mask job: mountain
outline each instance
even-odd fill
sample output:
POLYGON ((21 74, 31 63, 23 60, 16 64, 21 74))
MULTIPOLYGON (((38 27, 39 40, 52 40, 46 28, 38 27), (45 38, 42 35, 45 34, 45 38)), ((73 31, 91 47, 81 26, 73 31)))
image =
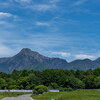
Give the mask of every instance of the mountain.
POLYGON ((71 69, 76 70, 77 69, 82 70, 86 70, 91 69, 100 68, 100 64, 96 63, 93 61, 89 59, 85 59, 83 60, 79 60, 71 61, 73 62, 69 63, 69 66, 71 66, 71 69))
POLYGON ((96 63, 100 65, 100 57, 95 60, 94 59, 94 63, 96 63))
POLYGON ((82 70, 86 70, 92 68, 90 69, 100 68, 100 58, 96 59, 98 60, 93 61, 89 59, 80 60, 76 60, 69 63, 66 60, 58 58, 52 58, 46 57, 42 55, 37 52, 31 51, 30 49, 26 48, 23 49, 16 55, 12 57, 4 58, 0 58, 0 72, 5 72, 9 73, 13 71, 15 69, 19 70, 26 69, 30 70, 31 69, 38 70, 53 69, 72 69, 76 70, 77 69, 82 70))
POLYGON ((6 58, 0 58, 0 71, 7 72, 8 72, 8 73, 13 71, 15 69, 19 70, 26 69, 42 70, 47 69, 53 68, 57 69, 55 68, 60 69, 62 66, 62 70, 67 64, 66 60, 61 59, 57 58, 51 58, 40 55, 38 52, 31 51, 30 49, 26 48, 25 48, 23 49, 16 55, 12 57, 6 58))

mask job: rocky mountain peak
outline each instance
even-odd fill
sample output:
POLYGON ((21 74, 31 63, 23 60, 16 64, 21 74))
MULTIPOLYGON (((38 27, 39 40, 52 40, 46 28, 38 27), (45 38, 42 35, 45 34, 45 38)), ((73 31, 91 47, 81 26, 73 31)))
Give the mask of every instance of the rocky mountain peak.
POLYGON ((27 48, 23 48, 16 56, 15 54, 15 57, 20 58, 26 59, 26 57, 28 61, 30 57, 31 59, 35 60, 42 62, 44 59, 48 59, 49 58, 42 55, 35 51, 30 50, 32 49, 27 48))
POLYGON ((24 48, 19 52, 26 53, 32 52, 31 49, 27 48, 24 48))
POLYGON ((29 56, 34 56, 38 54, 38 52, 32 51, 32 50, 28 48, 24 48, 16 55, 18 56, 22 55, 29 56))

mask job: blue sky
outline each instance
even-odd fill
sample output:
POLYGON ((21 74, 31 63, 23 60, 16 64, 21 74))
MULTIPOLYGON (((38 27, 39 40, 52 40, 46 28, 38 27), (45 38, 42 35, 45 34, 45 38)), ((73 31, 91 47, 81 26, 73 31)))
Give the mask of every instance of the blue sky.
POLYGON ((77 59, 83 59, 87 58, 91 59, 95 59, 100 56, 100 0, 0 0, 0 57, 5 57, 12 56, 16 54, 23 48, 29 48, 42 54, 46 56, 53 57, 58 57, 68 60, 66 61, 71 61, 77 59))

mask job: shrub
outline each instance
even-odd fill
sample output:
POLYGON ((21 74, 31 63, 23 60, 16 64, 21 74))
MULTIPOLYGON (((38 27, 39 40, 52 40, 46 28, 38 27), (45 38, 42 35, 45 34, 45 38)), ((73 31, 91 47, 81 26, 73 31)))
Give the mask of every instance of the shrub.
POLYGON ((34 91, 34 94, 41 94, 48 91, 48 87, 43 85, 38 85, 40 86, 36 86, 33 91, 34 91))

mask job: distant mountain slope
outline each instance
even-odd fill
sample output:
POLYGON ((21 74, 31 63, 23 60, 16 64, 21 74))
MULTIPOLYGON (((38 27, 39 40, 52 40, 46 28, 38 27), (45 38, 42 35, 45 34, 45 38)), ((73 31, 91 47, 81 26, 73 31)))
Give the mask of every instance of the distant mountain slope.
POLYGON ((98 58, 97 60, 93 61, 88 59, 82 60, 76 60, 72 62, 68 63, 66 60, 58 58, 52 58, 46 57, 42 55, 37 52, 31 51, 30 49, 26 48, 23 49, 16 55, 12 57, 6 58, 0 58, 0 72, 7 72, 7 73, 11 72, 15 69, 19 70, 26 69, 30 70, 31 69, 37 70, 52 69, 74 69, 74 70, 78 69, 82 70, 86 70, 92 68, 90 69, 100 68, 100 59, 98 58))
POLYGON ((89 59, 86 59, 82 60, 78 60, 72 61, 70 64, 69 62, 69 66, 71 67, 71 69, 77 70, 75 69, 84 70, 92 69, 99 68, 100 66, 100 65, 89 59))
POLYGON ((96 63, 100 65, 100 57, 95 60, 94 59, 94 63, 96 63))

